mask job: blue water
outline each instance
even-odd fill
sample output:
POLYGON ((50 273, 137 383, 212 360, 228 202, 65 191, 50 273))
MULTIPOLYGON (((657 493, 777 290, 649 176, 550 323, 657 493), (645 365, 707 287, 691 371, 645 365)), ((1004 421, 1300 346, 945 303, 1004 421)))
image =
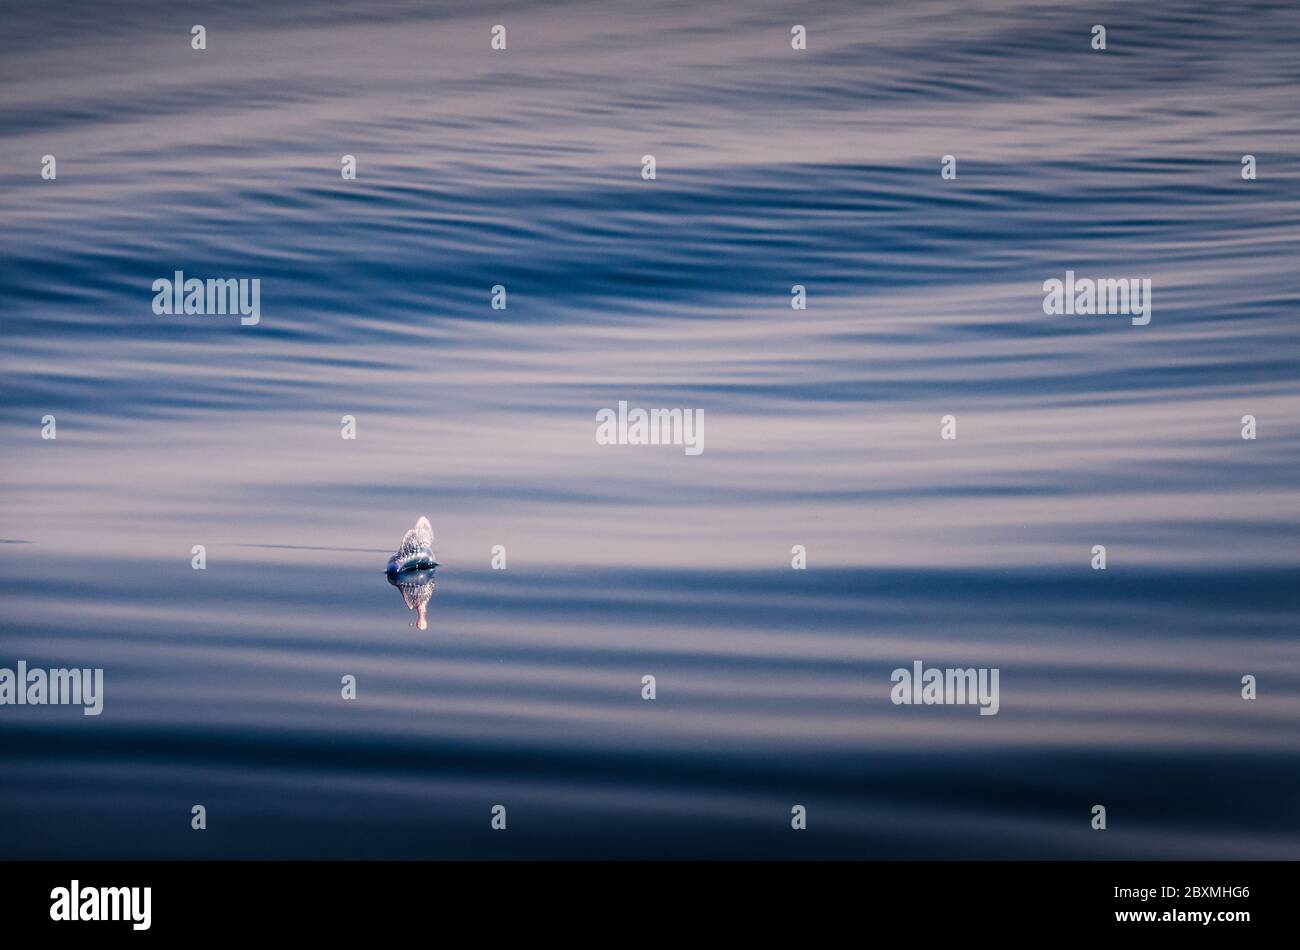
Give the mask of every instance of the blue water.
POLYGON ((104 667, 105 710, 0 706, 0 857, 1300 857, 1299 336, 1300 8, 1293 4, 553 3, 228 4, 42 4, 7 19, 0 41, 0 475, 0 665, 104 667), (1001 669, 1001 709, 893 706, 889 673, 914 662, 1001 669), (262 279, 261 321, 153 314, 151 282, 173 274, 262 279), (706 451, 595 444, 595 412, 618 404, 703 409, 706 451), (1045 316, 1041 282, 1065 274, 1152 279, 1153 318, 1045 316), (439 567, 425 631, 381 570, 419 514, 433 521, 439 567), (492 24, 508 26, 506 52, 488 49, 492 24), (1094 22, 1108 26, 1107 51, 1088 49, 1094 22), (808 26, 808 51, 789 49, 793 23, 808 26), (191 24, 207 25, 208 50, 189 49, 191 24), (492 805, 507 805, 508 832, 489 829, 492 805), (790 831, 792 805, 808 807, 808 831, 790 831), (357 156, 358 180, 340 179, 340 155, 357 156), (1108 570, 1089 569, 1093 544, 1107 545, 1108 570), (790 310, 794 283, 808 287, 808 310, 790 310), (207 806, 208 830, 189 829, 194 803, 207 806), (939 417, 952 413, 959 439, 939 439, 939 417), (1259 699, 1240 698, 1242 675, 1258 676, 1259 699), (958 179, 939 178, 943 154, 957 156, 958 179), (792 546, 807 547, 808 570, 790 570, 792 546), (508 310, 489 307, 494 284, 508 287, 508 310), (1241 180, 1245 153, 1257 156, 1259 180, 1241 180), (1105 833, 1088 826, 1097 803, 1109 809, 1105 833), (1258 439, 1240 438, 1242 415, 1258 418, 1258 439), (657 180, 641 180, 642 155, 656 155, 657 180), (43 155, 57 156, 57 180, 40 179, 43 155), (192 546, 206 546, 207 570, 191 570, 192 546))

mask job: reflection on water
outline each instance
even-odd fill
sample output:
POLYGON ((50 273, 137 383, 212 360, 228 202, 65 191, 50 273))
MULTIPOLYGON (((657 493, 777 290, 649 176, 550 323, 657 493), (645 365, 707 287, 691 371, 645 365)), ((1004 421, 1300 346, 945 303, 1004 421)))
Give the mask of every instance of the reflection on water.
POLYGON ((410 570, 397 573, 386 573, 388 583, 398 588, 408 609, 418 610, 418 617, 414 624, 420 630, 428 629, 426 611, 428 603, 435 589, 434 569, 427 570, 410 570))

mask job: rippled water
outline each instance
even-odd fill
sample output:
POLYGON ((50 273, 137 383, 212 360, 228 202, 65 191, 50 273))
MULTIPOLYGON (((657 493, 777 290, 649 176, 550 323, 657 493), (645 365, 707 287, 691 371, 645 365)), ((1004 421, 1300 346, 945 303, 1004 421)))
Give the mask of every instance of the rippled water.
POLYGON ((1294 4, 669 4, 523 4, 224 4, 38 5, 0 33, 0 309, 3 325, 0 663, 105 668, 104 715, 57 707, 0 707, 0 855, 236 857, 1300 857, 1300 646, 1297 642, 1300 432, 1298 10, 1294 4), (891 705, 889 673, 913 662, 1001 668, 1001 712, 891 705), (706 452, 596 445, 595 411, 619 402, 704 409, 706 452), (1043 315, 1042 281, 1065 273, 1153 280, 1153 321, 1043 315), (260 277, 262 321, 153 315, 151 283, 180 269, 195 277, 260 277), (433 520, 440 566, 424 632, 382 572, 386 557, 420 513, 433 520), (509 807, 509 833, 488 830, 495 803, 509 807), (508 26, 507 52, 488 50, 490 25, 508 26), (808 25, 809 50, 790 50, 790 24, 808 25), (793 803, 808 806, 808 832, 788 830, 793 803), (1091 24, 1108 26, 1107 52, 1088 49, 1091 24), (209 830, 189 830, 191 804, 208 806, 209 830), (1259 676, 1259 700, 1239 698, 1242 674, 1259 676), (1094 803, 1110 809, 1104 835, 1088 828, 1094 803), (188 48, 192 23, 208 26, 208 50, 188 48), (938 439, 943 414, 958 416, 958 441, 938 439), (1093 544, 1108 546, 1108 571, 1088 569, 1093 544), (341 675, 358 677, 358 700, 339 699, 341 675), (789 309, 793 283, 808 287, 808 310, 789 309), (958 180, 939 179, 942 154, 957 156, 958 180), (809 570, 790 570, 792 545, 807 546, 809 570), (358 180, 339 178, 343 153, 357 156, 358 180), (1259 180, 1240 179, 1244 153, 1258 157, 1259 180), (508 287, 508 310, 489 308, 492 285, 508 287), (1242 415, 1258 417, 1259 439, 1240 439, 1242 415), (58 180, 40 179, 42 155, 57 156, 58 180), (642 675, 657 676, 658 699, 640 699, 642 675), (657 156, 658 180, 640 179, 645 153, 657 156), (357 418, 357 440, 340 439, 341 416, 357 418), (496 544, 508 548, 508 570, 488 566, 496 544), (43 415, 56 415, 58 439, 40 438, 43 415), (207 570, 190 569, 194 544, 207 547, 207 570))

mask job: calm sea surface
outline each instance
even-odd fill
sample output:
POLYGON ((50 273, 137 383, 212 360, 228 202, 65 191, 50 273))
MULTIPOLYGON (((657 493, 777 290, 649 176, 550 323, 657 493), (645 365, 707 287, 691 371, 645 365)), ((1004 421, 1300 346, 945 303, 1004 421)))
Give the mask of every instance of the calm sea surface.
POLYGON ((516 3, 172 3, 27 5, 0 33, 0 665, 103 667, 104 714, 65 707, 0 707, 0 857, 991 857, 1300 858, 1300 262, 1300 8, 1292 3, 539 3, 516 3), (594 413, 618 403, 703 409, 705 452, 596 445, 594 413), (1001 669, 1001 710, 891 705, 890 671, 925 664, 1001 669), (261 278, 261 319, 155 316, 151 284, 179 269, 188 276, 261 278), (1043 280, 1078 276, 1151 278, 1152 321, 1043 315, 1043 280), (433 521, 440 562, 424 631, 381 570, 420 514, 433 521), (491 805, 508 806, 508 833, 489 830, 491 805), (487 48, 492 24, 508 26, 507 52, 487 48), (790 832, 791 805, 808 807, 808 831, 790 832), (793 23, 808 26, 808 51, 790 50, 793 23), (1109 29, 1105 53, 1088 48, 1094 22, 1109 29), (1093 804, 1108 806, 1108 831, 1088 827, 1093 804), (1107 545, 1108 571, 1089 569, 1092 545, 1107 545), (208 50, 190 50, 191 24, 207 26, 208 50), (194 803, 208 808, 208 831, 189 830, 194 803), (1259 700, 1239 698, 1245 673, 1259 677, 1259 700), (939 179, 943 154, 957 156, 958 180, 939 179), (341 155, 356 155, 358 180, 340 179, 341 155), (946 413, 958 417, 957 441, 937 437, 946 413), (794 283, 807 286, 808 310, 789 308, 794 283), (508 310, 488 306, 494 284, 508 287, 508 310), (790 570, 792 546, 807 547, 808 570, 790 570), (656 155, 658 180, 641 180, 642 155, 656 155), (356 702, 339 698, 344 674, 358 678, 356 702), (1259 180, 1241 180, 1245 153, 1257 156, 1259 180), (57 156, 57 181, 39 177, 43 155, 57 156), (1258 418, 1258 440, 1239 437, 1244 414, 1258 418), (494 544, 507 548, 508 570, 489 568, 494 544), (644 674, 657 677, 657 700, 640 699, 644 674), (206 546, 207 570, 191 570, 192 546, 206 546))

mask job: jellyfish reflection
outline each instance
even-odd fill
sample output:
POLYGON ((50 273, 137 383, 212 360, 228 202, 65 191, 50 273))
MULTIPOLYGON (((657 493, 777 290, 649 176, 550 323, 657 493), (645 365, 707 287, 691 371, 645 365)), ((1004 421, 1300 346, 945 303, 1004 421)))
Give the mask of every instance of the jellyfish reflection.
POLYGON ((412 570, 397 573, 386 574, 389 583, 398 588, 408 609, 419 611, 415 626, 421 630, 427 629, 427 620, 426 613, 427 605, 435 589, 434 569, 412 570))

